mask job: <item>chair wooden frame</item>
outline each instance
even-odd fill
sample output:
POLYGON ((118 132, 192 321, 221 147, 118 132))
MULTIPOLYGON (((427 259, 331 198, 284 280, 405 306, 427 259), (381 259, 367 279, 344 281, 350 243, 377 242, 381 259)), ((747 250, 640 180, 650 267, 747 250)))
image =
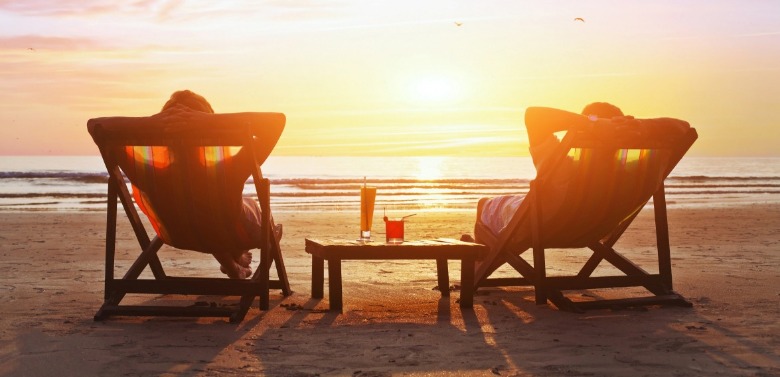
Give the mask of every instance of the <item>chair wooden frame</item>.
POLYGON ((243 320, 255 297, 259 297, 259 308, 266 311, 269 307, 269 289, 281 289, 284 296, 292 294, 287 276, 279 243, 280 235, 275 233, 270 204, 270 181, 262 176, 260 166, 265 159, 259 160, 255 151, 267 156, 273 148, 284 127, 284 115, 273 113, 256 113, 255 122, 246 122, 246 112, 234 125, 216 127, 209 124, 184 128, 156 128, 142 127, 127 121, 128 118, 98 118, 89 120, 88 129, 99 149, 108 171, 107 217, 105 259, 105 281, 104 302, 93 318, 97 321, 115 315, 136 316, 229 317, 230 322, 237 323, 243 320), (166 274, 157 253, 164 244, 163 240, 157 235, 150 239, 126 183, 127 176, 119 166, 117 152, 121 147, 137 145, 150 146, 169 146, 174 143, 196 147, 201 146, 226 145, 248 148, 252 156, 252 175, 262 212, 261 218, 263 233, 256 241, 260 252, 260 261, 251 278, 245 280, 201 277, 177 277, 166 274), (146 294, 211 295, 240 296, 237 307, 125 305, 120 304, 127 294, 146 294), (137 258, 120 279, 115 276, 116 235, 118 210, 117 198, 122 205, 141 249, 137 258), (153 279, 138 278, 148 265, 152 273, 153 279), (272 264, 276 265, 277 280, 270 280, 270 269, 272 264), (264 138, 271 138, 274 143, 263 142, 264 138))
MULTIPOLYGON (((651 274, 615 250, 614 246, 639 213, 642 207, 631 213, 610 232, 586 239, 558 242, 556 236, 567 229, 545 229, 540 211, 547 182, 543 173, 532 182, 528 193, 507 227, 511 231, 505 231, 497 238, 484 231, 479 234, 490 239, 486 243, 493 245, 488 256, 476 269, 475 287, 534 286, 536 304, 546 304, 548 300, 561 310, 580 312, 587 309, 624 307, 652 305, 667 305, 692 306, 683 296, 673 290, 671 258, 664 180, 698 137, 695 129, 689 127, 684 135, 673 142, 661 143, 657 140, 645 140, 637 139, 626 142, 597 140, 585 128, 569 130, 552 158, 548 169, 557 169, 572 148, 597 147, 620 149, 666 148, 671 150, 671 155, 658 188, 652 195, 654 212, 658 266, 658 274, 651 274), (546 250, 553 248, 587 248, 593 253, 575 276, 546 276, 546 250), (610 288, 643 287, 650 292, 650 296, 574 302, 562 293, 567 290, 610 288), (520 278, 490 278, 491 274, 503 264, 508 264, 520 274, 520 278), (609 276, 591 276, 602 261, 609 263, 625 275, 609 276), (530 227, 526 237, 517 240, 515 234, 523 227, 530 227), (531 249, 533 265, 519 255, 531 249)), ((478 222, 477 229, 485 226, 478 222)))

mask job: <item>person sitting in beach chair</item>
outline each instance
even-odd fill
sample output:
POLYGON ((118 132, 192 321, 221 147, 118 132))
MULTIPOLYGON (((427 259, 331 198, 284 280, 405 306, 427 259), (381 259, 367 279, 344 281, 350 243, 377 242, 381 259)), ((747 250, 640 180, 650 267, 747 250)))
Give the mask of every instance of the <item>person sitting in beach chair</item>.
MULTIPOLYGON (((162 108, 160 113, 156 114, 151 117, 167 123, 207 121, 214 112, 209 102, 203 97, 189 90, 181 90, 173 93, 162 108)), ((249 250, 233 250, 217 249, 207 251, 219 262, 221 272, 234 279, 245 279, 250 277, 252 273, 250 266, 253 257, 249 250)), ((257 201, 247 197, 243 198, 237 196, 235 200, 240 201, 240 205, 236 201, 236 207, 240 208, 237 222, 250 234, 259 234, 261 230, 261 209, 257 201)), ((154 208, 162 205, 154 201, 168 201, 164 194, 158 197, 150 197, 133 184, 133 194, 141 210, 148 216, 156 216, 154 208)), ((232 176, 227 177, 230 186, 236 187, 244 184, 251 172, 247 170, 232 176)), ((236 165, 246 164, 251 156, 247 156, 247 150, 243 149, 231 157, 236 165)), ((156 180, 176 179, 165 175, 165 170, 161 170, 156 176, 156 180)), ((205 186, 208 182, 188 182, 189 186, 205 186)), ((280 224, 275 226, 275 231, 280 239, 282 234, 282 228, 280 224)), ((159 221, 151 223, 156 229, 162 226, 159 221)), ((173 151, 174 155, 178 153, 191 153, 186 151, 173 151)), ((228 174, 237 173, 231 170, 228 174)), ((125 169, 129 172, 134 169, 125 169)), ((172 185, 178 185, 174 181, 172 185)))
POLYGON ((108 198, 109 225, 106 242, 106 301, 94 318, 101 319, 110 315, 165 315, 230 316, 232 321, 241 321, 255 296, 260 296, 260 309, 268 309, 268 288, 281 288, 285 296, 291 294, 279 244, 282 234, 281 225, 274 224, 270 209, 270 181, 262 176, 260 167, 274 148, 284 128, 285 116, 279 113, 239 113, 215 114, 208 101, 190 90, 174 92, 160 112, 148 117, 112 117, 91 119, 88 123, 89 132, 98 146, 109 173, 108 198), (118 305, 126 293, 158 293, 238 295, 242 297, 238 309, 204 307, 191 310, 172 310, 138 306, 129 308, 118 305), (220 263, 220 270, 230 278, 174 278, 166 275, 156 253, 164 243, 176 248, 211 254, 220 263), (122 279, 114 279, 113 275, 116 234, 116 206, 118 197, 121 201, 143 251, 122 279), (133 204, 137 205, 147 217, 156 234, 150 241, 133 204), (243 197, 244 187, 250 175, 253 179, 258 201, 243 197), (253 274, 251 267, 252 255, 249 249, 260 248, 260 262, 253 274), (137 279, 146 266, 150 267, 155 280, 137 279), (272 262, 276 265, 278 280, 270 280, 269 272, 272 262), (125 184, 126 179, 132 186, 132 196, 125 184))
POLYGON ((510 195, 482 199, 478 202, 474 236, 463 235, 462 240, 484 244, 490 247, 490 254, 476 267, 475 286, 531 285, 535 287, 536 303, 543 304, 550 300, 561 309, 577 311, 601 305, 628 306, 638 304, 671 303, 682 305, 690 305, 682 296, 672 291, 671 267, 663 181, 697 138, 696 132, 686 122, 672 118, 640 119, 625 116, 614 106, 602 103, 586 107, 583 115, 557 109, 537 107, 527 108, 525 115, 531 154, 537 173, 526 195, 510 195), (614 250, 613 246, 651 197, 655 213, 659 274, 651 274, 614 250), (594 252, 576 276, 546 276, 545 248, 589 248, 594 252), (575 303, 563 296, 562 291, 576 289, 624 287, 643 286, 655 296, 647 298, 575 303), (626 276, 590 276, 604 259, 626 276), (489 278, 491 274, 506 262, 521 274, 522 278, 489 278), (533 266, 519 255, 533 248, 533 266), (560 131, 567 131, 561 141, 554 134, 560 131))

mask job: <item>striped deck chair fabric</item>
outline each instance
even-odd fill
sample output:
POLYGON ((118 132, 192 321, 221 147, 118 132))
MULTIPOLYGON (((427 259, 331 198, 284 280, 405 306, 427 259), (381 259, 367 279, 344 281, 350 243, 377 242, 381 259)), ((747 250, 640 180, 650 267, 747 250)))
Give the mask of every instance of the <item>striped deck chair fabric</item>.
POLYGON ((118 163, 133 185, 133 196, 140 209, 146 214, 157 235, 167 244, 178 248, 206 252, 222 250, 248 250, 259 246, 260 224, 252 224, 246 220, 241 207, 244 183, 251 174, 246 153, 240 153, 241 148, 232 146, 171 147, 163 146, 125 146, 123 152, 117 153, 123 160, 118 163))

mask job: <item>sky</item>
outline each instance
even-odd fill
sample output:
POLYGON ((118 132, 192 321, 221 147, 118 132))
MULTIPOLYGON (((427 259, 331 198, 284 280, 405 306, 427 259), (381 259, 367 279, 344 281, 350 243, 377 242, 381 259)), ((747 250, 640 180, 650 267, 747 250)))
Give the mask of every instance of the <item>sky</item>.
POLYGON ((98 155, 86 129, 87 119, 104 116, 144 116, 156 113, 174 90, 190 89, 206 97, 217 112, 265 111, 286 113, 287 125, 273 155, 488 156, 528 156, 523 114, 528 106, 555 107, 578 112, 589 102, 608 101, 639 118, 672 117, 687 120, 700 134, 689 156, 780 156, 780 0, 693 1, 591 0, 548 1, 496 0, 360 0, 215 1, 175 0, 0 0, 0 155, 98 155))

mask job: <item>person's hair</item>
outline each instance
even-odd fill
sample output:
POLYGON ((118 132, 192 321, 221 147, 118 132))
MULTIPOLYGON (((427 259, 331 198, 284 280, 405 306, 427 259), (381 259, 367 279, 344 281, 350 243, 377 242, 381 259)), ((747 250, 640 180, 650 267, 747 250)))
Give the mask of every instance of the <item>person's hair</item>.
POLYGON ((623 112, 616 106, 606 102, 595 102, 590 104, 589 104, 583 109, 581 114, 587 116, 593 115, 599 118, 610 118, 618 116, 624 116, 623 112))
POLYGON ((161 110, 164 111, 177 105, 182 105, 194 110, 209 113, 215 113, 208 101, 204 97, 189 90, 181 90, 173 93, 170 98, 165 104, 161 110))

